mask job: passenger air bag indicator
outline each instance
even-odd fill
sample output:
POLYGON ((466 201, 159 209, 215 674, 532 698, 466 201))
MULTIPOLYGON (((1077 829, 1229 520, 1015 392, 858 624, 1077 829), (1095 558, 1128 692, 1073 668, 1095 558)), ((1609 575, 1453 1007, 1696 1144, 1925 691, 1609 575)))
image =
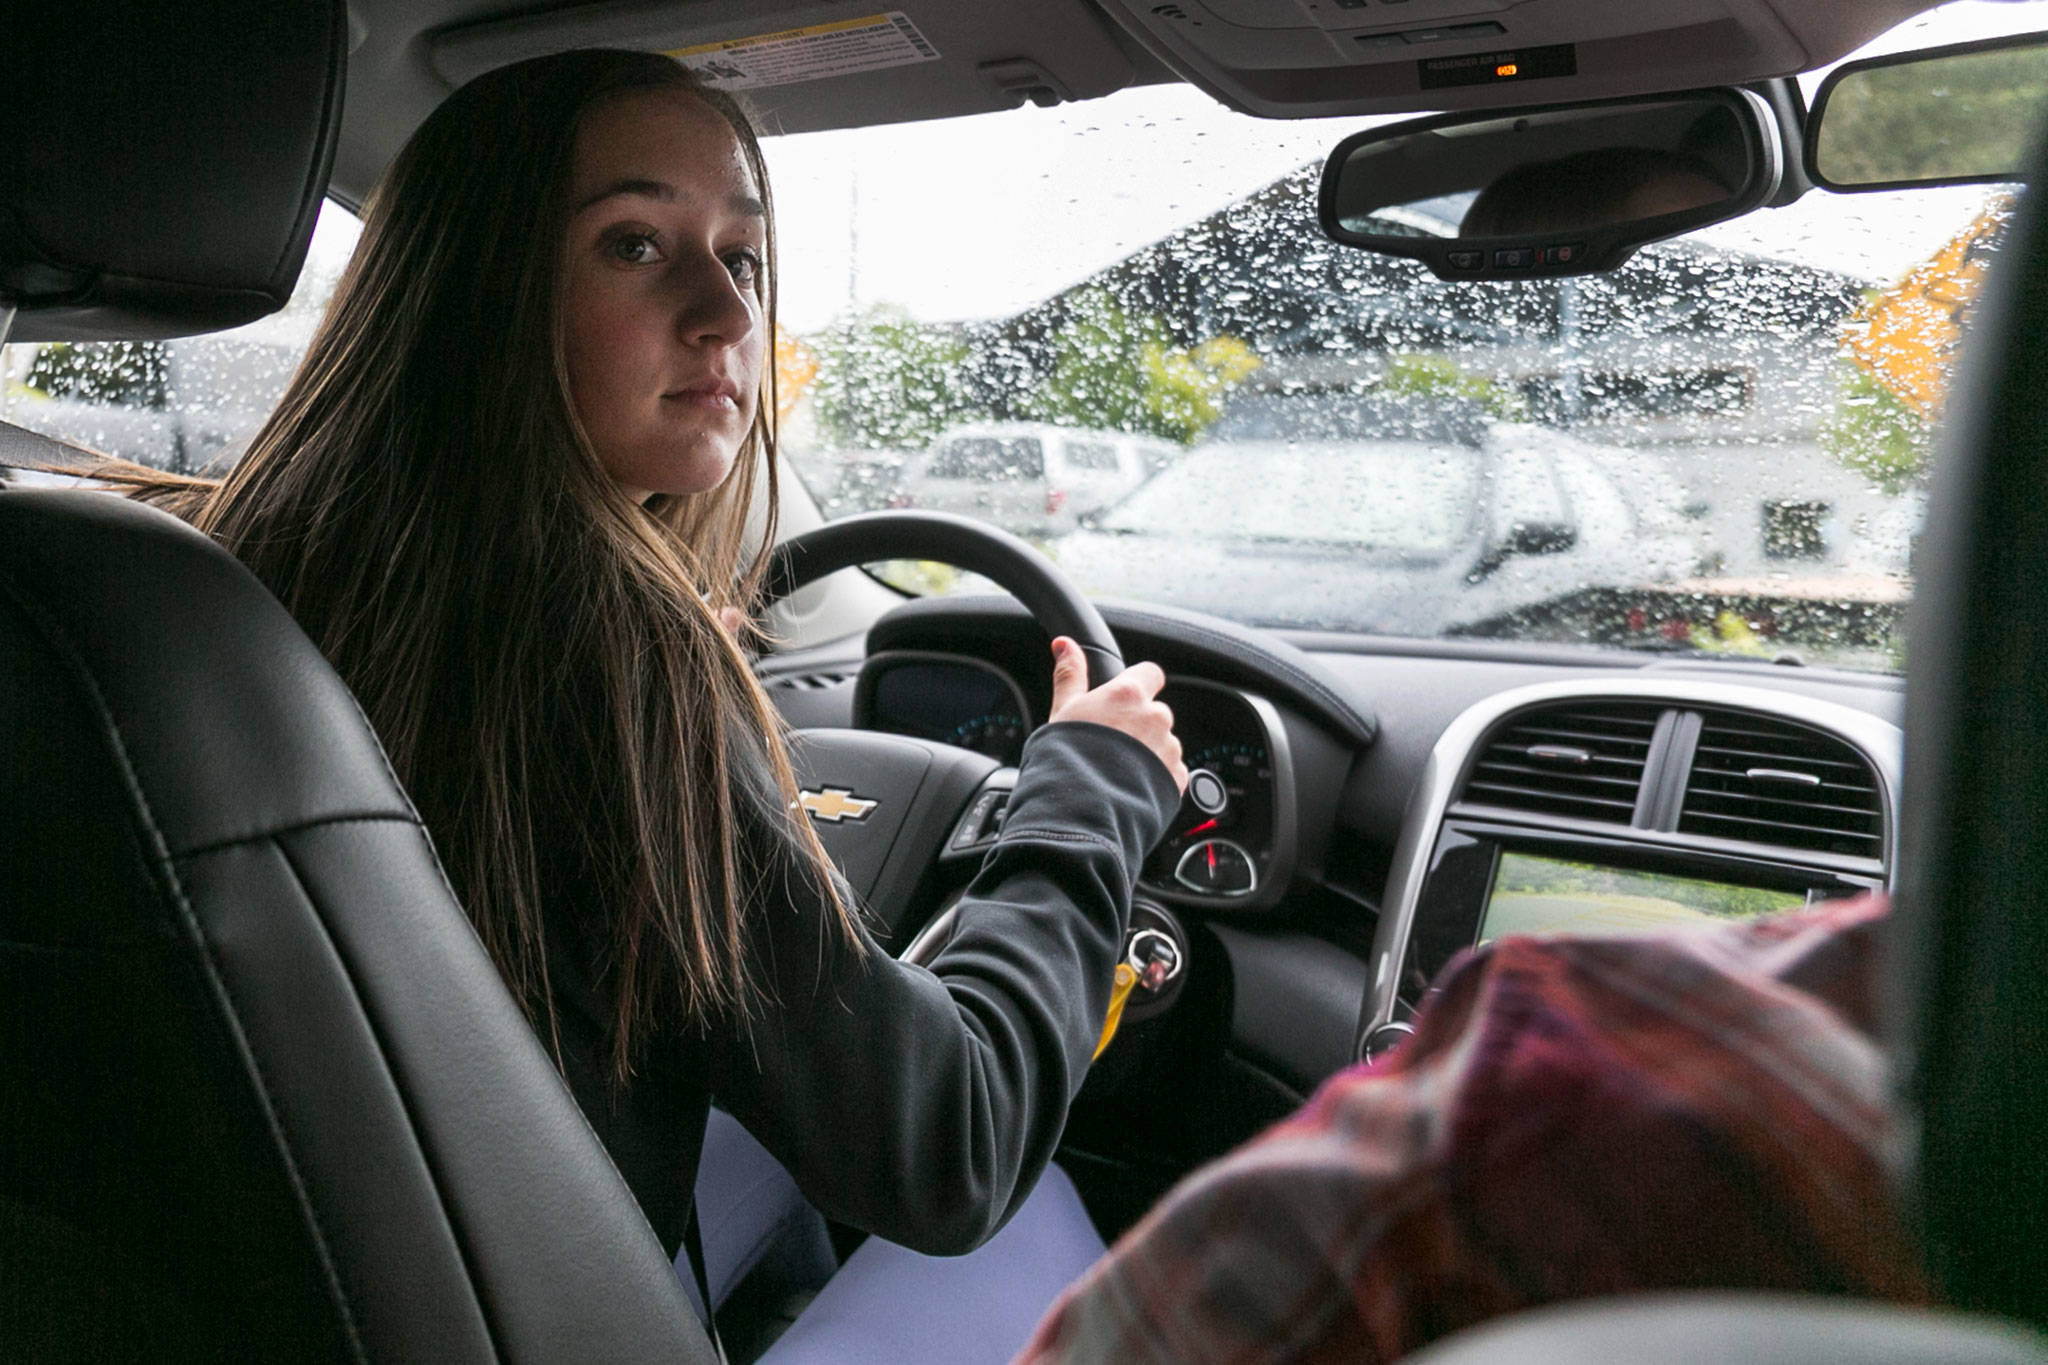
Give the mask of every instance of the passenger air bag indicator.
POLYGON ((1422 59, 1417 64, 1421 89, 1428 90, 1576 75, 1575 46, 1569 43, 1548 46, 1422 59))

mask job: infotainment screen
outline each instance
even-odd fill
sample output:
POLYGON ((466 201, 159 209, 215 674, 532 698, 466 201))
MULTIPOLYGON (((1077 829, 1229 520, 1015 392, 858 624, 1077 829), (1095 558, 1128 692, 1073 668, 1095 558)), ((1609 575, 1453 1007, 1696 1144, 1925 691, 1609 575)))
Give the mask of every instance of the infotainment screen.
POLYGON ((1748 919, 1801 907, 1808 898, 1803 894, 1532 856, 1503 850, 1481 923, 1480 941, 1511 934, 1635 934, 1748 919))

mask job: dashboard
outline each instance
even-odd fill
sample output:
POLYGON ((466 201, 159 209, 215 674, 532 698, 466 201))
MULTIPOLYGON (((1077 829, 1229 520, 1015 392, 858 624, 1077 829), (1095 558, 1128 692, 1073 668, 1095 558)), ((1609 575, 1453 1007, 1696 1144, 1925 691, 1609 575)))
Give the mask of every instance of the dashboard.
MULTIPOLYGON (((1615 931, 1756 915, 1890 884, 1904 695, 1899 679, 1724 660, 1683 661, 1594 650, 1256 631, 1185 611, 1100 603, 1128 658, 1159 662, 1189 768, 1202 773, 1140 878, 1141 917, 1174 938, 1191 983, 1164 1019, 1205 1040, 1205 1086, 1244 1085, 1253 1123, 1283 1114, 1337 1068, 1396 1043, 1436 974, 1459 951, 1502 932, 1615 931)), ((763 681, 793 724, 873 728, 956 744, 1011 765, 1049 708, 1049 657, 1044 633, 1008 598, 910 601, 881 619, 864 640, 771 659, 763 681)))
MULTIPOLYGON (((1293 761, 1284 723, 1273 703, 1254 693, 1194 678, 1175 678, 1160 694, 1172 711, 1191 779, 1180 810, 1159 847, 1149 857, 1139 877, 1142 890, 1171 903, 1220 909, 1268 907, 1280 902, 1292 877, 1296 822, 1293 761)), ((932 739, 981 753, 1014 767, 1038 718, 1017 682, 993 663, 933 651, 895 650, 872 655, 862 666, 853 694, 853 727, 932 739)))

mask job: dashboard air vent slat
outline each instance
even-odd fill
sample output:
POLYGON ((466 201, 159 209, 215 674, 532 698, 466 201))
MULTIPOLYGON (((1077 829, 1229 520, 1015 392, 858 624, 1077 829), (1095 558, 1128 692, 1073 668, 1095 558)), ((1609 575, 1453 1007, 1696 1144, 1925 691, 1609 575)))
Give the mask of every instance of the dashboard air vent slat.
POLYGON ((1662 707, 1656 705, 1582 703, 1527 713, 1507 723, 1489 739, 1467 780, 1461 798, 1470 803, 1625 825, 1632 821, 1651 742, 1662 707))
POLYGON ((1883 855, 1883 805, 1877 779, 1869 764, 1844 741, 1798 724, 1745 715, 1705 712, 1678 826, 1679 832, 1880 860, 1883 855))
POLYGON ((809 673, 780 675, 767 681, 766 686, 772 689, 813 691, 824 690, 851 682, 857 675, 850 671, 829 670, 809 673))

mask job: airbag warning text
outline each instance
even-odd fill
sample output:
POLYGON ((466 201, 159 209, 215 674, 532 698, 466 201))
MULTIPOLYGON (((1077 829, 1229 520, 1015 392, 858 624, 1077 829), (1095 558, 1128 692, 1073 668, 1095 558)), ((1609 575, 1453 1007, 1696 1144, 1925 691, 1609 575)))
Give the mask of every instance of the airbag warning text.
POLYGON ((728 90, 770 87, 937 60, 939 54, 903 12, 888 13, 672 50, 666 53, 694 72, 707 85, 728 90))
POLYGON ((1549 46, 1426 59, 1418 61, 1420 87, 1426 90, 1576 75, 1575 47, 1569 43, 1549 46))

